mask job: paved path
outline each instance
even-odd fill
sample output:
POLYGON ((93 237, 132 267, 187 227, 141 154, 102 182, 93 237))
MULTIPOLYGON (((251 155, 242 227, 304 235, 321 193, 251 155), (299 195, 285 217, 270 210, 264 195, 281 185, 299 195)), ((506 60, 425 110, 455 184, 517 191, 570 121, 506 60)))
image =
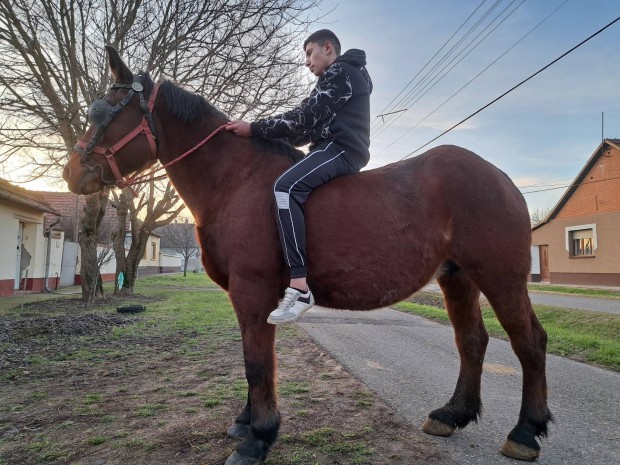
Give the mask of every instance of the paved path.
MULTIPOLYGON (((533 304, 538 304, 556 306, 571 309, 577 309, 595 311, 609 313, 620 314, 620 299, 609 299, 593 297, 579 296, 567 294, 561 294, 530 291, 529 293, 530 299, 533 304)), ((435 282, 431 282, 421 290, 429 292, 442 293, 439 287, 435 282)))
POLYGON ((538 304, 556 306, 571 309, 578 309, 595 311, 609 313, 620 314, 620 299, 609 299, 557 294, 546 293, 530 292, 529 294, 532 304, 538 304))
MULTIPOLYGON (((315 307, 302 318, 300 325, 321 346, 414 425, 419 428, 429 411, 446 403, 453 391, 458 373, 458 358, 451 327, 430 321, 420 317, 388 309, 366 312, 331 310, 315 307)), ((557 421, 550 426, 550 437, 542 442, 541 465, 620 465, 620 374, 600 369, 549 354, 548 363, 549 403, 557 421)), ((522 374, 517 360, 507 342, 492 338, 487 349, 482 389, 484 409, 481 421, 455 433, 451 438, 435 438, 438 444, 447 449, 457 464, 500 464, 513 465, 517 463, 500 455, 499 450, 507 434, 516 422, 520 405, 522 374)))

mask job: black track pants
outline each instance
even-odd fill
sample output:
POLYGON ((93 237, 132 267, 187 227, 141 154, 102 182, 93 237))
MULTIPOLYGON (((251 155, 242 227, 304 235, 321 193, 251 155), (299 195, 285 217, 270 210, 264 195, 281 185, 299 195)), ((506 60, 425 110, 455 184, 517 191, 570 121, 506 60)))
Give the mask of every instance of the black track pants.
POLYGON ((324 143, 311 152, 285 172, 278 178, 274 186, 274 192, 277 208, 277 215, 280 237, 286 263, 291 270, 291 278, 307 277, 306 243, 305 236, 304 205, 310 193, 318 187, 340 176, 356 172, 360 170, 346 158, 345 152, 333 143, 324 143))

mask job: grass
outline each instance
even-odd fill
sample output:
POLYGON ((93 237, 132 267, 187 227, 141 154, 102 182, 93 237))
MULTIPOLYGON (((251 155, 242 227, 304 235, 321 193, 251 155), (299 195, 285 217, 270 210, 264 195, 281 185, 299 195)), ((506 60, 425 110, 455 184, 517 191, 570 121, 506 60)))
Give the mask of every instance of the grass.
POLYGON ((27 449, 32 454, 33 462, 30 463, 42 464, 51 462, 68 456, 70 454, 63 449, 61 445, 53 441, 49 438, 43 435, 39 435, 27 445, 27 449))
POLYGON ((558 293, 587 296, 620 299, 620 291, 604 289, 579 287, 565 286, 530 283, 529 282, 528 287, 529 291, 558 293))
MULTIPOLYGON (((606 313, 575 310, 568 310, 556 307, 540 305, 535 305, 534 310, 539 320, 547 332, 548 336, 547 352, 594 364, 620 372, 620 316, 606 313)), ((409 302, 401 302, 394 307, 398 309, 443 322, 450 323, 445 310, 441 308, 416 304, 409 302)), ((486 304, 482 309, 483 320, 489 335, 507 340, 507 336, 491 308, 486 304)))
MULTIPOLYGON (((205 361, 211 353, 219 353, 232 343, 238 352, 241 367, 240 335, 236 318, 227 295, 203 275, 190 274, 186 277, 179 275, 145 278, 136 282, 135 299, 145 296, 147 311, 135 317, 136 323, 113 328, 108 337, 119 342, 121 349, 103 344, 99 335, 73 335, 74 349, 51 358, 36 354, 29 356, 28 361, 32 368, 42 369, 49 366, 50 370, 59 365, 76 364, 87 370, 96 370, 101 366, 112 366, 124 374, 134 376, 139 370, 139 363, 133 368, 130 362, 137 356, 145 363, 156 365, 158 360, 181 356, 183 360, 205 361), (159 351, 144 344, 145 340, 171 341, 171 349, 159 351)), ((75 419, 65 420, 58 425, 57 432, 38 436, 26 446, 33 463, 47 463, 72 457, 79 444, 96 449, 139 449, 144 453, 156 453, 157 443, 139 431, 135 431, 128 437, 117 430, 131 424, 154 424, 156 428, 166 429, 161 418, 175 414, 175 408, 187 416, 197 414, 208 419, 206 423, 215 422, 232 405, 243 405, 247 397, 247 383, 241 372, 212 371, 207 368, 196 373, 203 381, 192 389, 173 390, 166 386, 174 384, 174 375, 151 370, 149 377, 158 377, 159 386, 155 385, 147 392, 140 392, 121 384, 115 390, 121 395, 118 400, 129 399, 133 405, 123 414, 106 410, 114 398, 111 394, 93 390, 83 392, 68 405, 68 411, 76 415, 75 419), (88 418, 93 429, 82 428, 82 418, 88 418), (182 399, 170 404, 165 403, 167 398, 182 399), (65 440, 58 440, 61 435, 67 435, 65 440)), ((54 295, 30 295, 0 300, 0 316, 19 318, 37 316, 27 310, 29 302, 39 302, 60 296, 54 295)), ((301 441, 308 450, 301 450, 296 446, 291 450, 280 450, 282 463, 313 463, 308 458, 317 454, 307 441, 301 441)), ((354 457, 363 457, 366 448, 362 443, 353 445, 341 444, 328 454, 335 456, 348 456, 351 460, 347 463, 361 463, 354 457)), ((309 382, 283 382, 281 395, 293 397, 308 396, 311 391, 309 382)), ((87 310, 81 307, 75 310, 76 316, 85 313, 115 313, 115 304, 93 306, 87 310)), ((43 389, 31 391, 29 401, 43 404, 51 400, 43 389)), ((283 340, 297 337, 295 331, 288 328, 280 334, 283 340)), ((45 316, 63 315, 50 301, 50 311, 45 316)), ((230 421, 230 414, 226 413, 226 422, 230 421)), ((6 373, 6 381, 13 377, 6 373)))
MULTIPOLYGON (((359 439, 371 431, 367 429, 361 432, 351 433, 339 433, 330 427, 321 427, 299 434, 290 434, 282 437, 282 442, 292 445, 300 447, 300 452, 310 447, 316 447, 321 449, 328 456, 339 457, 346 456, 348 464, 363 464, 370 463, 368 460, 372 453, 372 449, 359 439)), ((303 461, 294 461, 291 463, 316 463, 307 461, 313 457, 306 456, 303 461)), ((271 464, 271 460, 267 460, 266 464, 271 464)))

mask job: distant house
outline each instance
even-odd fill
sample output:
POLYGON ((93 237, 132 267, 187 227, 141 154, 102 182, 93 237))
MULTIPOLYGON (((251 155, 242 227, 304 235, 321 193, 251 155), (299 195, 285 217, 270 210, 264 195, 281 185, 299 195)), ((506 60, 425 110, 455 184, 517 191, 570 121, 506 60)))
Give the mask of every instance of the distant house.
POLYGON ((191 223, 186 219, 184 223, 175 222, 158 228, 154 231, 160 235, 161 239, 161 267, 160 272, 182 271, 184 266, 185 256, 187 253, 187 272, 199 272, 203 270, 201 259, 201 253, 200 248, 195 236, 195 224, 191 223))
MULTIPOLYGON (((78 242, 78 237, 81 225, 81 221, 84 216, 84 209, 86 205, 86 196, 75 194, 71 192, 60 192, 36 191, 35 193, 43 197, 56 211, 60 212, 62 216, 58 228, 65 232, 65 240, 73 242, 78 242)), ((110 232, 118 226, 118 217, 116 213, 116 209, 108 202, 105 215, 102 220, 102 224, 100 228, 103 234, 109 236, 110 232)))
POLYGON ((42 292, 45 288, 52 289, 56 288, 59 282, 63 244, 63 232, 55 228, 49 229, 52 224, 60 218, 60 213, 56 210, 39 194, 13 185, 4 179, 0 179, 0 296, 12 295, 17 291, 42 292), (45 214, 49 214, 49 221, 45 222, 45 214))
POLYGON ((566 192, 544 221, 532 228, 532 269, 531 280, 562 284, 599 285, 620 286, 620 139, 605 139, 592 155, 566 192))
MULTIPOLYGON (((67 241, 77 242, 81 223, 83 217, 86 197, 69 192, 38 192, 50 204, 57 210, 63 213, 62 220, 58 227, 64 228, 67 241)), ((138 272, 140 276, 155 274, 162 272, 162 266, 160 252, 160 237, 155 231, 149 235, 143 257, 140 262, 138 272)), ((118 227, 118 217, 116 209, 109 202, 100 228, 101 237, 108 241, 112 231, 118 227)), ((112 281, 115 276, 115 259, 113 259, 102 267, 101 273, 103 281, 112 281)), ((79 249, 75 248, 77 256, 76 260, 74 283, 80 284, 80 270, 79 249)), ((127 251, 131 245, 131 223, 128 218, 126 227, 125 248, 127 251)), ((172 266, 167 259, 166 271, 180 271, 180 266, 172 266)), ((66 260, 67 266, 71 260, 66 260)))

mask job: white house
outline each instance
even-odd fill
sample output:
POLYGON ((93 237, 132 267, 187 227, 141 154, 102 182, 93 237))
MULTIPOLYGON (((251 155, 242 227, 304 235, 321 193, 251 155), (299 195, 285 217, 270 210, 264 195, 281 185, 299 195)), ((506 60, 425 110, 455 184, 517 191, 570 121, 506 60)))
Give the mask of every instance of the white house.
POLYGON ((38 194, 13 185, 0 178, 0 296, 12 295, 18 290, 37 292, 56 288, 59 284, 63 247, 64 232, 53 229, 61 214, 54 209, 38 194), (45 223, 45 213, 51 214, 52 221, 45 223))

